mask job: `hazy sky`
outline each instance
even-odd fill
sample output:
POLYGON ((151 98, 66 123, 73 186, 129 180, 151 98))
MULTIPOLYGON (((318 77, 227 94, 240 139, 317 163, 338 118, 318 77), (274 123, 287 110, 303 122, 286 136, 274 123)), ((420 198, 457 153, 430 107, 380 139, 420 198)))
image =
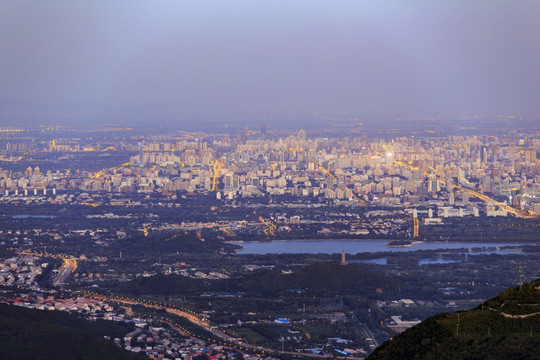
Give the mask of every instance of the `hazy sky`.
POLYGON ((540 1, 456 0, 396 1, 374 0, 335 1, 255 0, 182 1, 88 0, 40 1, 2 0, 0 4, 0 97, 42 103, 89 103, 117 105, 124 108, 161 104, 174 104, 187 109, 209 109, 227 112, 349 112, 375 114, 405 114, 540 113, 540 1))

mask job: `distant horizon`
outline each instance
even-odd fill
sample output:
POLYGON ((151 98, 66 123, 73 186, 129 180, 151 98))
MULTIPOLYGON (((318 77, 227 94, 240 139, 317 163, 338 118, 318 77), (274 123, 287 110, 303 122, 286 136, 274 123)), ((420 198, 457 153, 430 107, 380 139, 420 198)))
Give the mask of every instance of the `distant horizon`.
POLYGON ((372 125, 372 122, 433 121, 441 121, 448 120, 474 124, 475 122, 488 120, 501 121, 505 119, 515 122, 522 121, 540 120, 540 112, 535 114, 517 113, 453 113, 449 114, 433 113, 400 113, 384 115, 353 112, 302 112, 282 113, 278 112, 254 113, 236 111, 221 112, 210 109, 190 109, 182 110, 182 107, 171 104, 140 105, 131 107, 79 102, 75 103, 35 103, 18 99, 8 99, 0 97, 0 127, 10 127, 14 125, 13 120, 22 126, 54 125, 92 127, 110 125, 140 126, 144 127, 177 123, 180 128, 194 121, 201 121, 205 122, 222 121, 242 122, 246 125, 258 127, 264 122, 271 126, 273 120, 278 125, 284 121, 291 125, 296 122, 302 123, 308 127, 312 121, 318 128, 325 121, 356 121, 365 125, 372 125))
POLYGON ((71 123, 84 123, 89 120, 76 113, 90 113, 97 122, 116 117, 153 116, 152 120, 189 113, 207 116, 264 116, 281 114, 346 113, 380 119, 441 114, 450 117, 479 114, 540 115, 540 67, 540 49, 538 45, 540 1, 515 2, 486 0, 435 3, 424 0, 402 2, 393 0, 339 1, 331 3, 320 1, 271 1, 256 3, 242 0, 198 2, 163 0, 151 4, 120 0, 113 3, 100 1, 90 3, 53 1, 46 3, 27 1, 5 1, 0 4, 0 124, 29 119, 43 112, 56 112, 56 119, 72 115, 71 123))

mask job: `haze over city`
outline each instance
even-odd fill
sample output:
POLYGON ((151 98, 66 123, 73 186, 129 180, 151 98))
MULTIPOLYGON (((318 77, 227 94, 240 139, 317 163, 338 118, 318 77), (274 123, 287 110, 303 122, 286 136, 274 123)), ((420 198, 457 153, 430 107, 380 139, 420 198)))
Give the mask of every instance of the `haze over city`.
POLYGON ((289 360, 375 360, 536 359, 540 345, 540 71, 540 1, 336 1, 86 1, 3 1, 0 5, 0 356, 3 360, 38 359, 289 360))
POLYGON ((53 1, 43 2, 10 0, 0 3, 0 111, 3 125, 10 125, 11 119, 28 119, 37 114, 45 121, 62 119, 68 123, 102 122, 111 119, 126 121, 145 114, 148 122, 176 116, 186 122, 185 114, 203 114, 208 118, 235 115, 257 116, 271 114, 353 113, 368 120, 373 117, 401 117, 413 115, 457 116, 479 114, 514 114, 530 116, 540 113, 540 70, 539 21, 540 4, 536 1, 407 1, 265 1, 160 1, 154 2, 128 1, 53 1))

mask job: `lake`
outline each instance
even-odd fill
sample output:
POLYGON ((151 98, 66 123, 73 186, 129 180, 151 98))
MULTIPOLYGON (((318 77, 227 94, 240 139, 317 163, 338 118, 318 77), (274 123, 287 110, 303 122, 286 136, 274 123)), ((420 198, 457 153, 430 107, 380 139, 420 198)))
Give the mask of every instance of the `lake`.
POLYGON ((51 219, 56 218, 56 216, 48 215, 13 215, 12 218, 15 219, 23 219, 32 218, 51 219))
MULTIPOLYGON (((242 247, 236 254, 289 254, 306 253, 315 254, 319 253, 330 254, 339 254, 344 249, 347 254, 353 254, 367 252, 407 252, 419 250, 468 249, 477 249, 498 248, 506 246, 512 246, 517 247, 524 244, 513 243, 486 243, 464 242, 432 242, 420 243, 413 246, 401 247, 394 247, 388 246, 389 241, 382 240, 291 240, 264 242, 260 241, 248 242, 231 242, 234 244, 242 247)), ((508 251, 501 250, 494 253, 506 254, 508 251)))
MULTIPOLYGON (((443 264, 460 263, 468 260, 468 255, 474 256, 477 255, 488 255, 495 254, 502 255, 517 254, 525 256, 525 254, 506 250, 494 250, 492 251, 483 251, 467 253, 456 253, 459 254, 464 254, 466 258, 462 259, 446 259, 441 257, 435 258, 421 258, 417 261, 419 266, 425 265, 438 264, 443 264)), ((362 263, 382 265, 388 265, 388 258, 374 258, 376 259, 356 260, 349 260, 348 263, 362 263)))

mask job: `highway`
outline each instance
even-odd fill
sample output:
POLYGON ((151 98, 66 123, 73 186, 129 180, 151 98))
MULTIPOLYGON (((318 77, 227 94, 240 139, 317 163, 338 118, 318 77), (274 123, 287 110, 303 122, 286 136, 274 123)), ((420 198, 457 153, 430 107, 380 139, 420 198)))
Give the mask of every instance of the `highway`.
POLYGON ((368 324, 363 323, 362 324, 366 330, 369 334, 376 348, 377 346, 378 348, 379 344, 374 335, 367 325, 368 324))
MULTIPOLYGON (((84 291, 86 298, 104 301, 109 301, 129 305, 138 305, 153 309, 159 309, 164 310, 168 313, 184 318, 196 325, 211 333, 226 342, 221 345, 229 346, 242 351, 250 350, 265 356, 272 354, 287 354, 301 357, 320 358, 325 358, 332 357, 331 353, 326 355, 317 354, 293 352, 289 351, 282 351, 275 349, 258 346, 246 343, 237 338, 230 335, 204 319, 204 316, 195 313, 187 309, 181 309, 176 307, 161 303, 113 295, 106 296, 102 294, 84 291)), ((172 325, 180 332, 196 337, 196 336, 180 325, 169 319, 163 317, 159 319, 172 325)), ((208 338, 203 340, 211 341, 213 340, 208 338)))
MULTIPOLYGON (((501 202, 495 200, 486 195, 470 189, 454 184, 452 184, 452 187, 457 189, 481 200, 486 202, 491 203, 504 208, 507 212, 511 213, 520 218, 534 218, 535 216, 526 213, 513 207, 501 202)), ((438 175, 436 170, 430 166, 430 170, 434 172, 424 171, 424 176, 433 176, 437 179, 440 180, 443 185, 446 184, 446 179, 438 175)), ((398 165, 406 166, 413 170, 419 170, 418 168, 401 161, 394 160, 393 162, 398 165)))
POLYGON ((28 255, 42 257, 61 258, 63 259, 63 263, 59 269, 57 274, 53 280, 53 287, 59 287, 63 290, 67 279, 78 267, 77 259, 72 257, 60 254, 52 254, 44 252, 33 252, 29 250, 23 250, 21 251, 17 251, 18 254, 23 256, 28 255))
POLYGON ((59 287, 63 289, 67 279, 75 270, 77 267, 77 263, 76 259, 64 257, 63 260, 64 261, 53 281, 53 287, 59 287))

